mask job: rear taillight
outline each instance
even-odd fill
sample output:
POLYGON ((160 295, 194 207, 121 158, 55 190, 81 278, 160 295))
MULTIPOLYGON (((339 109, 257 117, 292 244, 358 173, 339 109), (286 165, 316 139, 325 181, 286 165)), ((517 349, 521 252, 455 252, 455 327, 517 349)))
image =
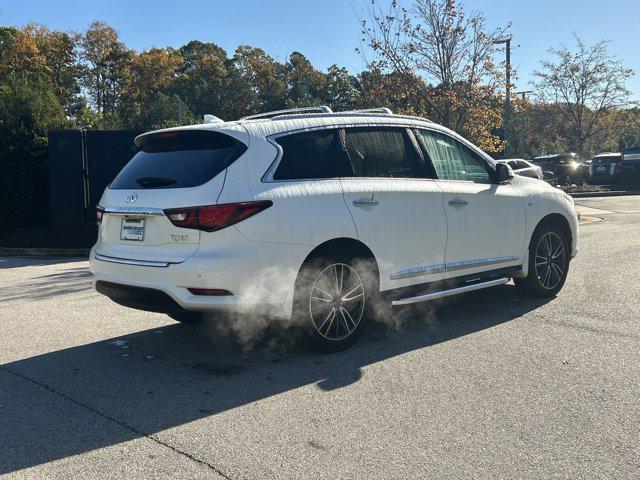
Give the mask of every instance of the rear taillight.
POLYGON ((618 173, 620 172, 621 164, 619 163, 615 163, 613 167, 613 171, 614 173, 618 173))
POLYGON ((95 212, 95 216, 96 224, 98 225, 101 223, 104 212, 104 208, 100 206, 97 206, 95 212))
POLYGON ((269 200, 257 201, 205 206, 189 207, 163 210, 173 225, 184 228, 191 228, 210 232, 222 229, 237 223, 250 217, 270 207, 273 203, 269 200))

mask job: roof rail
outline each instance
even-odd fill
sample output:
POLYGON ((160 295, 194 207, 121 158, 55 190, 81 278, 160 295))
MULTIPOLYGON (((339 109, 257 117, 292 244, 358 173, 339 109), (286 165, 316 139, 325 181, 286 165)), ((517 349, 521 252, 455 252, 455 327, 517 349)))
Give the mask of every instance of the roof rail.
POLYGON ((287 109, 262 113, 258 114, 241 117, 240 120, 268 119, 276 116, 289 114, 300 113, 333 113, 331 108, 327 106, 318 106, 314 107, 304 107, 287 109))
POLYGON ((388 108, 384 107, 380 107, 378 108, 360 109, 343 111, 338 113, 380 113, 389 115, 393 115, 393 112, 388 108))

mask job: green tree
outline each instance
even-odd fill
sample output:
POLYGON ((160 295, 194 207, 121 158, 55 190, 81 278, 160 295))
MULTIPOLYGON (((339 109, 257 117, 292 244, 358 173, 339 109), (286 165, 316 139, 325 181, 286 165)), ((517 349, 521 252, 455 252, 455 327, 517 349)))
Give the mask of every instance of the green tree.
POLYGON ((625 82, 634 73, 608 51, 609 43, 603 40, 589 47, 576 35, 576 50, 570 50, 566 47, 548 50, 555 57, 555 61, 543 61, 541 70, 535 73, 538 79, 536 84, 538 99, 541 103, 554 105, 558 108, 563 125, 566 129, 566 138, 569 148, 583 154, 589 151, 596 135, 606 122, 606 117, 608 112, 621 106, 628 100, 629 94, 625 82))
POLYGON ((246 45, 240 45, 233 56, 233 61, 239 72, 246 80, 250 86, 249 110, 254 112, 278 110, 287 107, 288 92, 286 78, 286 66, 276 61, 263 50, 246 45))
POLYGON ((51 30, 44 26, 32 23, 26 26, 24 31, 35 43, 39 52, 43 56, 46 67, 55 85, 56 94, 67 115, 75 118, 86 102, 80 94, 80 80, 81 68, 77 60, 77 35, 51 30))
POLYGON ((502 123, 500 112, 502 102, 496 88, 502 77, 493 63, 496 40, 507 33, 509 26, 491 30, 487 28, 484 16, 477 12, 466 13, 458 0, 413 0, 410 8, 405 8, 395 0, 391 2, 388 9, 381 8, 379 0, 371 0, 368 17, 361 21, 364 48, 360 50, 371 69, 394 74, 401 81, 411 77, 422 79, 412 86, 406 84, 402 85, 410 98, 422 97, 418 103, 424 110, 416 112, 455 130, 468 137, 487 151, 500 151, 504 145, 496 134, 502 123))
POLYGON ((120 117, 123 121, 124 126, 136 128, 154 128, 179 124, 185 119, 190 120, 188 108, 179 96, 172 93, 179 71, 183 64, 183 58, 179 53, 171 49, 162 49, 154 48, 133 56, 130 62, 120 96, 120 117))
POLYGON ((131 60, 133 56, 132 52, 121 42, 115 29, 104 23, 95 21, 89 27, 81 36, 80 41, 81 48, 80 56, 84 63, 83 67, 82 84, 86 89, 92 105, 103 122, 112 123, 116 121, 115 114, 131 60))

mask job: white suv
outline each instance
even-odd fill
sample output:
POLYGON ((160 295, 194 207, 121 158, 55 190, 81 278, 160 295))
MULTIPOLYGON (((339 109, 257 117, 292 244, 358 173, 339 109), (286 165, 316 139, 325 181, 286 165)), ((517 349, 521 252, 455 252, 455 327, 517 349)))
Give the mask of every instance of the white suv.
POLYGON ((385 109, 333 113, 327 106, 266 113, 227 123, 208 115, 204 124, 145 133, 135 139, 138 152, 105 191, 97 209, 100 237, 90 253, 95 289, 120 304, 139 309, 162 312, 181 322, 199 322, 204 312, 227 311, 265 314, 290 320, 304 329, 313 346, 325 350, 337 350, 354 342, 378 307, 411 304, 506 283, 511 279, 529 294, 553 296, 563 287, 571 258, 577 253, 577 221, 571 197, 541 181, 514 176, 510 167, 495 161, 455 133, 425 119, 396 115, 385 109))

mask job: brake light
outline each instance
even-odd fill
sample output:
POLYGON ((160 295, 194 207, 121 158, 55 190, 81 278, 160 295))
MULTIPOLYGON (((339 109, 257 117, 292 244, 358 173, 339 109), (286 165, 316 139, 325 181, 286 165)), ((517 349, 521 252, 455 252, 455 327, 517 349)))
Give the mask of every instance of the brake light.
POLYGON ((620 171, 621 165, 620 163, 615 163, 613 167, 613 171, 614 173, 618 173, 620 171))
POLYGON ((257 201, 205 206, 189 207, 163 210, 173 225, 184 228, 189 228, 212 232, 225 228, 248 218, 270 207, 274 203, 268 199, 264 201, 257 201))
POLYGON ((95 216, 96 224, 98 225, 101 223, 104 212, 104 208, 100 206, 97 206, 95 212, 95 216))

